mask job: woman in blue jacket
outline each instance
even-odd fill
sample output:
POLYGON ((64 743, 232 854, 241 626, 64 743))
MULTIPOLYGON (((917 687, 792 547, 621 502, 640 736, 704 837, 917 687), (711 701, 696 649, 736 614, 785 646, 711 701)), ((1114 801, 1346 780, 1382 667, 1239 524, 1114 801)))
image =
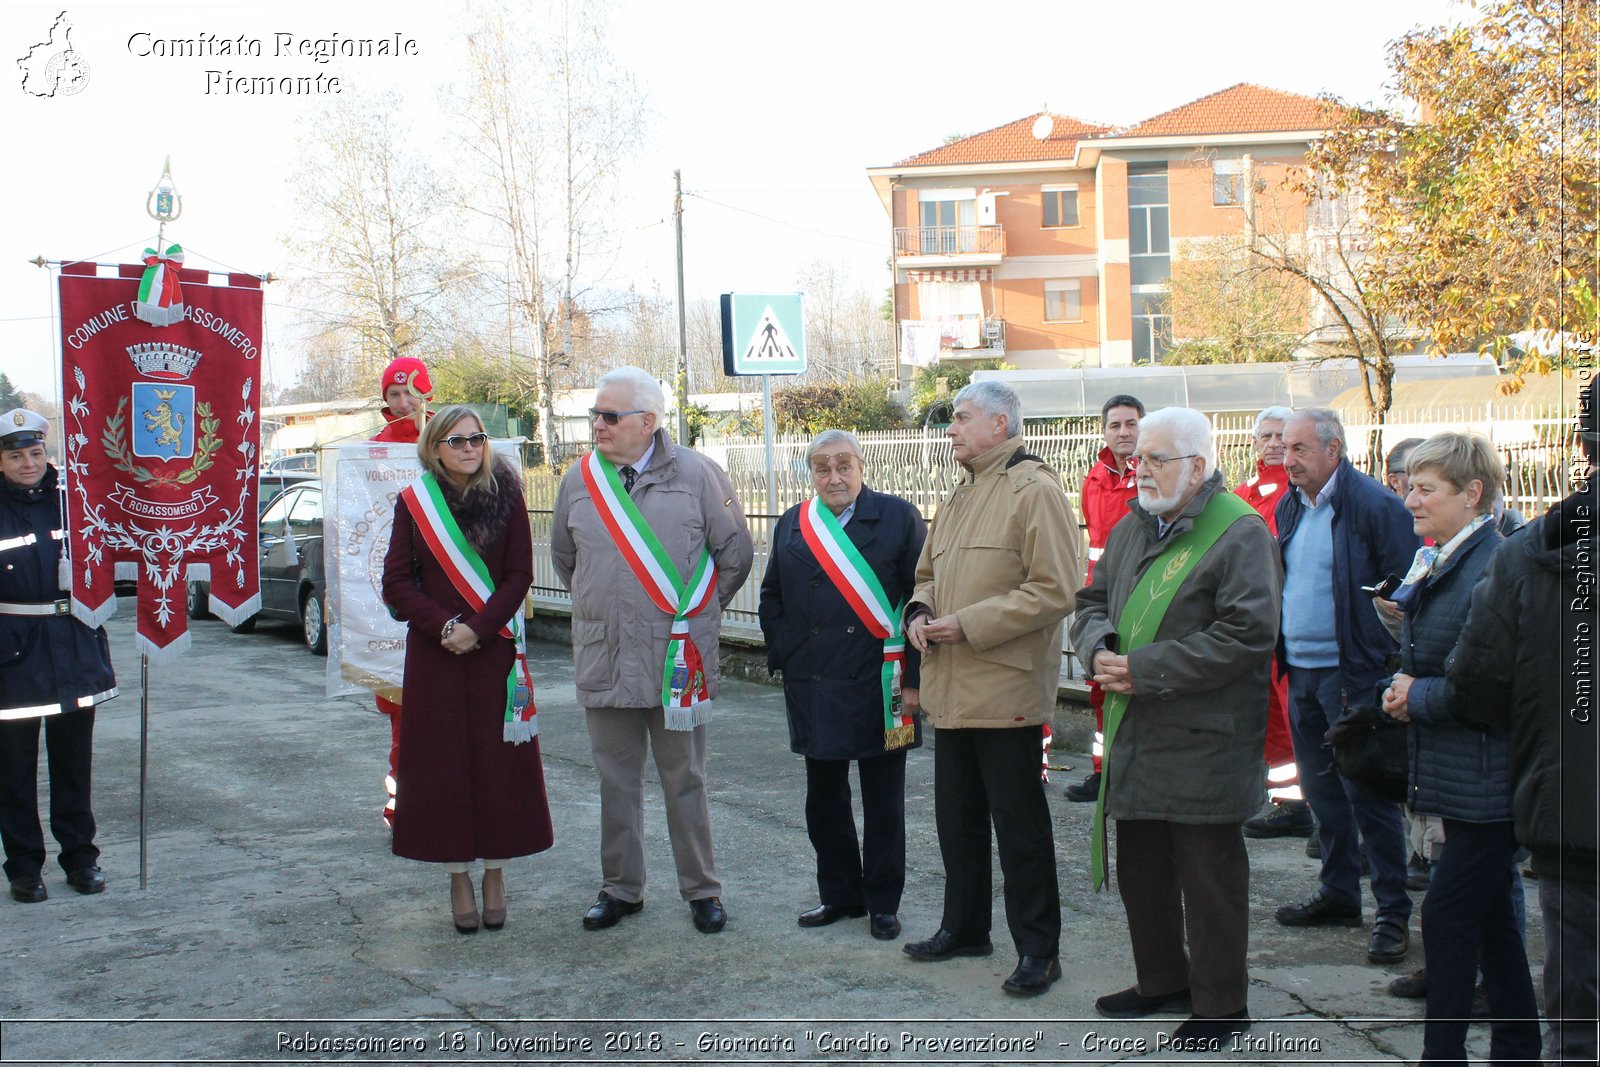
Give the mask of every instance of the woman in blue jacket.
POLYGON ((1504 480, 1504 468, 1487 440, 1479 435, 1449 432, 1433 436, 1413 450, 1407 465, 1412 487, 1405 501, 1418 533, 1438 546, 1422 549, 1396 600, 1402 608, 1401 668, 1382 695, 1383 711, 1409 724, 1409 800, 1413 811, 1442 817, 1447 841, 1423 905, 1422 916, 1428 987, 1422 1062, 1466 1063, 1465 1040, 1477 968, 1481 964, 1491 1017, 1491 1062, 1537 1061, 1541 1047, 1536 1005, 1520 926, 1510 896, 1516 840, 1512 812, 1509 751, 1505 734, 1469 726, 1446 696, 1445 664, 1467 618, 1473 592, 1502 539, 1490 514, 1495 493, 1504 480))

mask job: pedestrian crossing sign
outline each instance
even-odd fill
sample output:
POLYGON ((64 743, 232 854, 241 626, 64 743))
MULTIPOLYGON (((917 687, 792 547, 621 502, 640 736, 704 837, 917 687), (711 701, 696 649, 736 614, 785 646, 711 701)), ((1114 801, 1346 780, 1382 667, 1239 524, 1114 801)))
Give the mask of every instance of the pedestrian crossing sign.
POLYGON ((729 375, 799 374, 806 370, 802 293, 728 293, 721 296, 724 370, 729 375))

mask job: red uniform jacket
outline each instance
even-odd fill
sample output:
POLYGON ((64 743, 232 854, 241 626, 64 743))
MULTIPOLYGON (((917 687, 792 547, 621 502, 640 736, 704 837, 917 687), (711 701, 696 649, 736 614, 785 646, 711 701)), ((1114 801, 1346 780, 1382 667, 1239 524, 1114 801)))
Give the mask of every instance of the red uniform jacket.
POLYGON ((371 440, 376 441, 406 443, 416 443, 421 435, 414 419, 410 417, 396 417, 386 405, 380 410, 387 424, 371 440))
POLYGON ((1257 474, 1235 490, 1236 494, 1252 506, 1264 519, 1273 535, 1277 535, 1275 511, 1279 500, 1291 486, 1285 468, 1280 465, 1271 465, 1258 461, 1257 474))
MULTIPOLYGON (((1269 691, 1269 711, 1265 753, 1269 768, 1278 768, 1294 761, 1292 742, 1287 716, 1287 681, 1275 661, 1272 668, 1272 684, 1269 691)), ((1291 487, 1286 470, 1280 465, 1271 465, 1258 461, 1257 474, 1235 490, 1236 494, 1252 506, 1265 520, 1273 537, 1277 535, 1276 508, 1280 499, 1291 487)), ((1297 784, 1297 777, 1269 783, 1275 788, 1284 788, 1297 784)))
POLYGON ((1137 497, 1137 469, 1131 464, 1121 474, 1116 469, 1115 458, 1109 447, 1103 447, 1086 478, 1081 495, 1081 510, 1087 527, 1089 544, 1086 583, 1092 580, 1094 562, 1101 556, 1112 529, 1128 512, 1128 504, 1137 497))

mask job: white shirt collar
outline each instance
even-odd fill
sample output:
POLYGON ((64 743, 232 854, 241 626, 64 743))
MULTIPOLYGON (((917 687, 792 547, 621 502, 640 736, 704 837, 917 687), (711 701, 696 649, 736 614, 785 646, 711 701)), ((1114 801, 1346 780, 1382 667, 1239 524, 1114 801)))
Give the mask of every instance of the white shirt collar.
POLYGON ((1312 499, 1302 487, 1296 487, 1298 493, 1308 508, 1314 509, 1330 498, 1336 483, 1339 468, 1336 467, 1316 497, 1312 499))
POLYGON ((652 436, 650 443, 646 450, 638 461, 628 465, 633 467, 637 474, 642 474, 647 470, 652 459, 656 446, 654 436, 652 436))

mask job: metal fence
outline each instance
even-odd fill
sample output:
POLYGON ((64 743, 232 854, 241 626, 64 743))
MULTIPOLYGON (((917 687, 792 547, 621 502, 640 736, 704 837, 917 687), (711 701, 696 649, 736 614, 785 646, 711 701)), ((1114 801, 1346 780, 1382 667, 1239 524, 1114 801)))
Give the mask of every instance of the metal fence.
MULTIPOLYGON (((1532 519, 1568 493, 1584 465, 1577 449, 1571 411, 1554 408, 1523 410, 1490 404, 1482 407, 1419 411, 1393 410, 1384 425, 1346 421, 1348 448, 1353 464, 1371 474, 1370 447, 1376 441, 1380 455, 1405 437, 1426 437, 1444 429, 1468 429, 1483 433, 1494 443, 1507 468, 1506 501, 1532 519)), ((724 626, 731 635, 759 639, 758 603, 761 574, 765 571, 770 533, 779 515, 813 493, 803 457, 811 438, 786 434, 775 438, 774 478, 769 486, 766 479, 764 442, 756 438, 714 438, 699 449, 726 468, 745 507, 755 544, 755 561, 751 575, 726 612, 724 626)), ((961 475, 940 430, 860 432, 868 482, 877 490, 904 497, 930 519, 961 475)), ((1097 418, 1030 423, 1026 432, 1028 447, 1058 471, 1077 515, 1082 482, 1103 444, 1097 418)), ((527 492, 535 555, 533 593, 535 605, 570 611, 570 598, 556 576, 548 552, 558 474, 545 468, 527 471, 527 492)), ((1238 415, 1211 415, 1220 466, 1229 485, 1238 485, 1254 472, 1253 417, 1238 415)), ((1077 670, 1065 646, 1064 673, 1072 677, 1077 670)))

